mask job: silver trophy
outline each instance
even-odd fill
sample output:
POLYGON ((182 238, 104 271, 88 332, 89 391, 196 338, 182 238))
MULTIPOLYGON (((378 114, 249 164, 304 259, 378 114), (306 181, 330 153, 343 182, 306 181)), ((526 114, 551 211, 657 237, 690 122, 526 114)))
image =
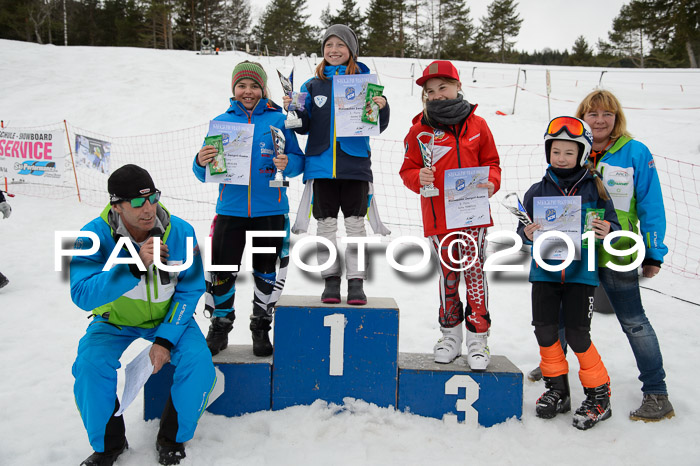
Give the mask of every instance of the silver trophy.
MULTIPOLYGON (((432 166, 434 139, 434 133, 425 132, 421 132, 417 137, 424 166, 425 167, 430 169, 432 166), (429 136, 430 140, 427 144, 419 139, 423 136, 429 136)), ((439 190, 431 183, 421 187, 420 190, 422 196, 427 198, 439 195, 439 190)))
MULTIPOLYGON (((284 154, 285 144, 285 137, 283 133, 279 128, 270 125, 271 136, 272 136, 275 153, 275 156, 279 156, 280 154, 284 154)), ((276 168, 274 179, 269 181, 269 186, 275 188, 284 188, 289 187, 289 181, 284 179, 284 176, 282 170, 276 168)))
POLYGON ((506 195, 502 201, 501 204, 509 211, 525 226, 529 225, 533 223, 531 219, 527 213, 521 201, 516 193, 513 192, 506 195))
POLYGON ((293 85, 292 80, 282 75, 279 70, 277 70, 279 78, 285 94, 292 98, 292 101, 288 107, 287 117, 285 123, 285 129, 292 129, 302 127, 302 122, 294 110, 296 109, 295 100, 298 100, 299 93, 293 92, 293 85))

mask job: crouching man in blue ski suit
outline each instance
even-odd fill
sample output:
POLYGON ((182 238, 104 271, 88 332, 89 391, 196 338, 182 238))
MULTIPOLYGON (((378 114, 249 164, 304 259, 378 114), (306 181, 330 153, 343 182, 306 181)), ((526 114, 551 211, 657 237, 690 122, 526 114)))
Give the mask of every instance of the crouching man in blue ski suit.
MULTIPOLYGON (((198 420, 203 412, 216 379, 212 360, 203 335, 193 317, 194 310, 205 289, 202 263, 192 225, 170 214, 159 202, 160 194, 147 171, 135 165, 126 165, 113 172, 108 181, 110 203, 98 217, 86 225, 82 230, 96 233, 100 242, 98 251, 90 256, 73 256, 70 266, 71 296, 74 304, 95 315, 79 343, 77 357, 72 369, 75 379, 74 396, 94 452, 81 465, 111 465, 128 446, 123 416, 115 416, 120 404, 116 395, 119 360, 122 354, 133 341, 140 338, 153 342, 149 355, 156 374, 169 361, 176 367, 170 396, 163 413, 156 442, 160 465, 178 464, 185 455, 184 443, 193 437, 198 420), (131 242, 147 270, 142 273, 135 264, 115 264, 107 271, 102 270, 120 238, 131 242), (159 254, 162 262, 171 265, 185 264, 188 257, 186 238, 193 237, 193 263, 183 271, 170 273, 157 270, 154 265, 155 237, 161 237, 159 254)), ((87 249, 93 246, 88 237, 79 237, 74 249, 87 249)), ((118 257, 131 257, 126 247, 122 247, 118 257)))

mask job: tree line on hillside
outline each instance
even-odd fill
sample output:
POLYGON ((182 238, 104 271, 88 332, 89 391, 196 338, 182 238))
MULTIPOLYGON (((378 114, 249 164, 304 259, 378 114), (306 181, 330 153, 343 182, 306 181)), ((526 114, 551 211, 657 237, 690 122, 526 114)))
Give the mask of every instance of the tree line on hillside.
POLYGON ((309 0, 271 0, 257 20, 253 21, 250 0, 0 0, 0 38, 61 45, 122 46, 199 50, 202 37, 206 37, 222 50, 248 50, 252 53, 276 55, 320 53, 320 38, 325 28, 334 23, 348 24, 358 35, 363 56, 413 57, 528 64, 635 67, 697 67, 700 48, 700 0, 631 0, 619 10, 607 39, 591 46, 582 35, 567 49, 546 49, 530 53, 516 50, 514 44, 523 23, 516 0, 493 0, 488 7, 487 14, 476 23, 471 17, 467 0, 372 0, 365 12, 361 12, 355 0, 343 0, 341 8, 332 12, 329 6, 322 10, 319 24, 309 24, 309 0))

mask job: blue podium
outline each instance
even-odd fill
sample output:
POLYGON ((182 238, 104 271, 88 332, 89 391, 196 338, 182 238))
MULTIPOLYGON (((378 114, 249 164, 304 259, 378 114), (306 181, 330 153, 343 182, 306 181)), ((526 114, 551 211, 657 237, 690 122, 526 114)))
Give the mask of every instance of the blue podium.
POLYGON ((504 356, 492 356, 488 369, 483 372, 472 372, 467 363, 466 356, 462 356, 449 364, 438 364, 434 362, 432 354, 400 353, 399 358, 399 400, 398 409, 427 417, 442 419, 448 422, 462 422, 473 426, 480 425, 488 427, 514 417, 520 419, 522 414, 523 394, 523 373, 504 356))
POLYGON ((352 306, 345 304, 332 305, 321 303, 318 297, 296 296, 283 296, 278 303, 275 314, 272 408, 276 410, 295 405, 308 405, 319 399, 340 404, 345 397, 357 398, 385 407, 397 405, 398 352, 398 307, 392 298, 369 298, 366 306, 352 306))
MULTIPOLYGON (((450 364, 435 364, 432 354, 398 353, 399 309, 394 300, 389 298, 370 298, 366 306, 330 305, 321 303, 318 297, 284 295, 278 302, 274 322, 274 355, 266 358, 254 357, 251 345, 231 345, 213 358, 218 382, 210 398, 209 412, 231 417, 262 410, 277 410, 296 405, 311 405, 317 398, 340 405, 347 396, 385 407, 393 406, 402 411, 444 420, 488 427, 511 418, 521 418, 523 399, 523 373, 504 356, 493 356, 487 372, 471 372, 463 355, 450 364)), ((144 389, 144 419, 160 418, 169 395, 174 369, 169 363, 157 374, 151 376, 144 389)))
MULTIPOLYGON (((217 388, 213 391, 207 410, 212 413, 232 417, 255 411, 267 410, 271 409, 271 385, 272 357, 257 357, 253 355, 252 345, 232 345, 213 357, 217 379, 217 388)), ((167 363, 158 373, 151 376, 144 387, 144 420, 160 418, 162 411, 169 396, 175 367, 167 363)))

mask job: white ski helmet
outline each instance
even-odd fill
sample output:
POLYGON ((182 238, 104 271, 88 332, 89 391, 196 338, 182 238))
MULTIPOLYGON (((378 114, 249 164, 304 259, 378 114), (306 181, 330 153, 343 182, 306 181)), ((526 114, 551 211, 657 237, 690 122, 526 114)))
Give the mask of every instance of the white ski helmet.
POLYGON ((565 116, 553 118, 548 125, 547 130, 544 136, 546 159, 547 163, 550 164, 550 153, 553 140, 564 140, 576 142, 579 146, 579 165, 583 167, 591 153, 593 140, 590 126, 584 121, 575 117, 565 116))

